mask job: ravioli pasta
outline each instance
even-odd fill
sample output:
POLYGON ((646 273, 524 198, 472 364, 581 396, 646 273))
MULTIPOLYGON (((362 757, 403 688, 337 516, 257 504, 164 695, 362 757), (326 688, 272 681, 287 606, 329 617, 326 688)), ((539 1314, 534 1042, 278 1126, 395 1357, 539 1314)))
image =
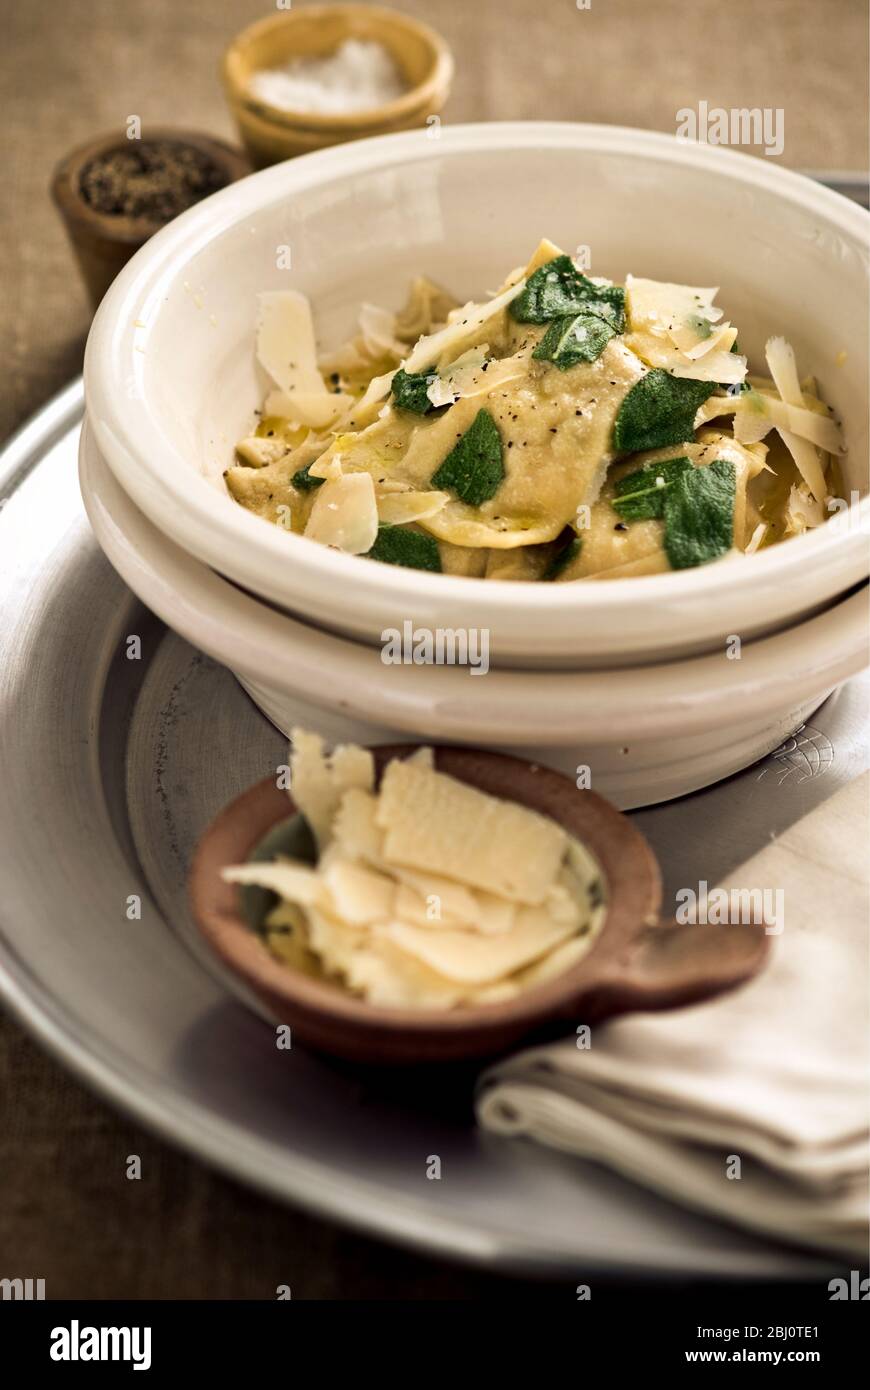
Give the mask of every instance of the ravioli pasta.
POLYGON ((376 561, 477 578, 558 583, 656 574, 752 552, 824 522, 840 485, 838 458, 845 451, 841 431, 811 378, 800 379, 793 351, 781 336, 767 341, 765 373, 751 375, 736 329, 716 302, 718 291, 627 276, 624 286, 584 274, 559 248, 546 240, 489 300, 462 305, 425 277, 414 280, 406 305, 398 314, 364 303, 357 334, 349 343, 317 359, 311 309, 303 295, 288 290, 260 296, 257 356, 274 384, 250 433, 236 445, 236 462, 224 476, 234 500, 264 519, 323 544, 376 561))

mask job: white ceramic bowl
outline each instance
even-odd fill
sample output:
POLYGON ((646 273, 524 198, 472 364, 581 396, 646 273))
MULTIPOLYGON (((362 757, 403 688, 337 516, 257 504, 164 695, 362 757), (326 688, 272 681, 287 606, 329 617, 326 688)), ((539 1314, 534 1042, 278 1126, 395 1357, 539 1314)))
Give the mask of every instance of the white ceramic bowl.
POLYGON ((573 774, 581 764, 590 767, 593 787, 624 808, 666 800, 729 775, 767 753, 802 724, 830 690, 867 663, 866 589, 794 629, 744 645, 740 660, 730 660, 722 653, 641 668, 567 673, 494 670, 477 677, 458 667, 387 666, 376 650, 305 625, 246 594, 175 545, 134 506, 103 461, 86 424, 80 450, 80 474, 85 505, 98 540, 112 564, 141 599, 177 632, 232 670, 270 719, 286 734, 294 723, 316 728, 331 739, 394 743, 407 736, 488 746, 516 752, 573 774))
MULTIPOLYGON (((782 332, 793 342, 802 372, 813 372, 843 421, 851 452, 845 464, 849 488, 866 493, 868 463, 866 213, 820 185, 759 159, 658 134, 611 127, 519 123, 441 128, 435 140, 422 130, 351 144, 284 163, 232 185, 183 215, 147 243, 120 275, 100 306, 88 343, 85 373, 88 410, 101 450, 124 489, 157 527, 185 550, 251 590, 312 622, 371 642, 407 617, 419 625, 488 628, 494 664, 574 667, 647 661, 716 648, 731 633, 747 639, 812 612, 868 573, 868 540, 855 523, 827 526, 740 562, 622 582, 551 586, 477 581, 406 570, 345 556, 265 523, 232 502, 221 477, 265 392, 254 358, 255 299, 259 290, 298 287, 311 297, 321 346, 331 347, 352 332, 360 300, 398 305, 411 275, 424 272, 468 298, 493 287, 547 235, 567 248, 589 246, 593 271, 622 279, 628 270, 663 279, 722 286, 721 301, 740 329, 741 346, 758 365, 767 336, 782 332), (288 247, 292 270, 277 268, 288 247)), ((870 528, 870 504, 864 499, 863 527, 870 528)))

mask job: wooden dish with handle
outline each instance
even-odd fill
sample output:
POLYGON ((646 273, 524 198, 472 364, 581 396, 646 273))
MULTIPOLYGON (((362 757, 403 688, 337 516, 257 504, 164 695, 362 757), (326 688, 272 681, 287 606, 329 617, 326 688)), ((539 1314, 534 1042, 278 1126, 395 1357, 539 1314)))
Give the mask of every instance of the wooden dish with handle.
MULTIPOLYGON (((188 881, 192 911, 200 931, 219 957, 259 996, 276 1022, 291 1026, 293 1039, 330 1055, 357 1062, 411 1064, 491 1057, 543 1030, 573 1032, 578 1025, 635 1010, 661 1010, 700 1001, 745 982, 761 968, 769 943, 760 926, 677 925, 660 921, 661 883, 658 865, 647 842, 626 817, 596 793, 578 789, 565 775, 514 757, 458 747, 435 748, 435 768, 492 796, 515 801, 556 821, 594 855, 603 870, 607 893, 606 917, 586 956, 559 976, 530 987, 511 1000, 439 1011, 386 1008, 369 1004, 335 983, 298 972, 276 959, 242 914, 238 887, 221 879, 222 868, 244 862, 272 828, 294 813, 293 803, 271 778, 259 782, 229 804, 206 829, 196 849, 188 881)), ((412 754, 414 744, 373 748, 378 778, 389 761, 412 754)))

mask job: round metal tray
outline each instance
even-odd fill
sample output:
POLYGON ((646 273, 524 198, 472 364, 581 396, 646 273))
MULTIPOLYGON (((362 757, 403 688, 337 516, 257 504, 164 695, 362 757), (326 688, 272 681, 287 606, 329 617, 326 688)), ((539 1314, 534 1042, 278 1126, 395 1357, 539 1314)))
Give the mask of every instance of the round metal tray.
MULTIPOLYGON (((24 1025, 76 1073, 141 1121, 223 1170, 276 1196, 383 1236, 502 1269, 574 1274, 595 1272, 770 1277, 806 1275, 827 1268, 823 1260, 765 1242, 678 1208, 593 1165, 516 1141, 494 1140, 475 1129, 471 1113, 472 1075, 380 1072, 331 1064, 300 1049, 277 1051, 273 1032, 243 1003, 199 944, 188 917, 184 884, 191 849, 200 831, 223 803, 285 759, 284 742, 228 674, 164 628, 125 588, 98 550, 85 520, 77 487, 76 448, 82 409, 81 383, 73 383, 12 440, 0 462, 0 693, 2 896, 0 900, 0 991, 24 1025), (441 1158, 441 1180, 427 1180, 427 1159, 441 1158)), ((666 894, 697 878, 713 881, 861 770, 868 760, 862 732, 867 685, 855 680, 827 701, 808 728, 762 764, 693 796, 633 815, 662 859, 666 894)))

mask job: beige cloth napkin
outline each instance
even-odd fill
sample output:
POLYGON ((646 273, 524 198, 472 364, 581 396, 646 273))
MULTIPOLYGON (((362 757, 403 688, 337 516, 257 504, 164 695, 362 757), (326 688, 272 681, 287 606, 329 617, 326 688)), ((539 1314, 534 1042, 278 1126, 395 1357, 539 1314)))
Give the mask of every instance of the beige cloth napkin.
POLYGON ((482 1079, 477 1118, 489 1132, 522 1136, 600 1162, 678 1202, 772 1236, 866 1259, 868 1245, 870 1140, 868 863, 870 774, 865 774, 829 799, 735 872, 722 886, 784 888, 784 926, 763 972, 746 986, 716 1000, 666 1013, 627 1016, 593 1027, 590 1049, 579 1051, 574 1038, 530 1050, 498 1064, 482 1079))

